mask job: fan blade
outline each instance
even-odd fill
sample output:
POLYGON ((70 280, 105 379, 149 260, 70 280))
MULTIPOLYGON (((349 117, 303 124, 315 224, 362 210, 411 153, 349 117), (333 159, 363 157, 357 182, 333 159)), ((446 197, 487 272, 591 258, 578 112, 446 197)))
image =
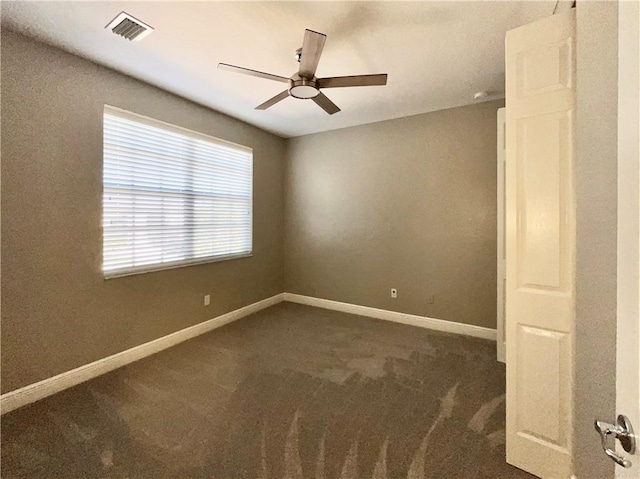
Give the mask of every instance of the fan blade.
POLYGON ((272 98, 263 103, 255 108, 257 110, 265 110, 270 107, 274 105, 284 99, 290 96, 288 90, 285 90, 272 98))
POLYGON ((366 75, 348 76, 324 78, 318 79, 318 88, 324 88, 349 87, 366 86, 387 85, 387 74, 373 74, 371 75, 366 75))
POLYGON ((304 37, 300 60, 299 75, 304 78, 313 79, 317 68, 324 45, 326 39, 326 35, 307 29, 306 28, 304 37))
POLYGON ((289 82, 289 78, 271 74, 250 69, 246 68, 223 63, 219 63, 217 68, 221 69, 244 74, 257 77, 275 81, 284 82, 286 83, 289 82))
POLYGON ((338 107, 327 97, 321 92, 311 99, 322 108, 329 114, 332 115, 342 110, 338 107))

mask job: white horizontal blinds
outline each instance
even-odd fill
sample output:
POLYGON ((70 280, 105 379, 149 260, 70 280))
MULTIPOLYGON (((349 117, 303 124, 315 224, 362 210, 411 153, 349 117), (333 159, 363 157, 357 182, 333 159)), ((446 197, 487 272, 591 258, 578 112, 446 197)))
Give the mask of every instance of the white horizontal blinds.
POLYGON ((209 260, 248 255, 252 249, 252 173, 253 159, 252 150, 105 106, 104 119, 103 224, 103 269, 105 276, 120 275, 209 260))

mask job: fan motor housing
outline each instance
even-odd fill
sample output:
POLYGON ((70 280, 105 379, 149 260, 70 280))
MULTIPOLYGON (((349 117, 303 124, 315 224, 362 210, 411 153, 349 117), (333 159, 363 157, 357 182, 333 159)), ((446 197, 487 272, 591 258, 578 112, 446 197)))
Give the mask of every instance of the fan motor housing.
POLYGON ((315 79, 310 80, 303 78, 296 78, 289 81, 289 94, 295 98, 302 99, 308 99, 312 98, 316 96, 320 93, 315 79))

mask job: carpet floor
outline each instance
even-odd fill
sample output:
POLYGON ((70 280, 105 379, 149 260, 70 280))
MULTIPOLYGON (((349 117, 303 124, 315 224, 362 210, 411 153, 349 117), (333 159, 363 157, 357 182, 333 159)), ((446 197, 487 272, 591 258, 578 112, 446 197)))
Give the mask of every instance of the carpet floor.
POLYGON ((433 331, 289 303, 282 303, 214 331, 3 416, 2 429, 1 472, 3 478, 181 478, 234 479, 246 478, 381 479, 530 478, 534 477, 505 463, 505 367, 497 362, 494 342, 433 331))

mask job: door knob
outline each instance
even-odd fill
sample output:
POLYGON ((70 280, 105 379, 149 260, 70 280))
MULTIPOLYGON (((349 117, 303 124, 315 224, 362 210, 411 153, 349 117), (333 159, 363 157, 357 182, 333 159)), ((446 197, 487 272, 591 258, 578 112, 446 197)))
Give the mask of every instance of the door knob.
POLYGON ((596 420, 593 425, 600 435, 602 447, 606 455, 619 465, 626 468, 631 467, 632 463, 628 459, 624 458, 615 452, 615 438, 619 440, 624 450, 630 454, 634 454, 636 449, 636 441, 633 429, 628 418, 623 415, 619 415, 617 419, 617 424, 615 425, 596 420), (614 436, 614 441, 613 448, 609 447, 608 436, 614 436))

